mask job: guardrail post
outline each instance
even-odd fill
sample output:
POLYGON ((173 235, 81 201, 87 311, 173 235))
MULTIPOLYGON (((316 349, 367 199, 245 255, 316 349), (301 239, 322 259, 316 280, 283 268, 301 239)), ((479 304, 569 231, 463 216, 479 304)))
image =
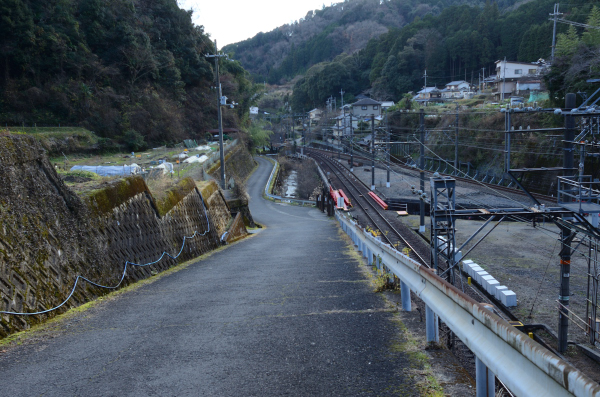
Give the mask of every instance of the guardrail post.
POLYGON ((411 296, 410 298, 411 293, 410 289, 407 284, 406 284, 402 281, 400 281, 401 294, 402 308, 405 311, 411 311, 411 296))
POLYGON ((439 333, 438 318, 436 314, 426 304, 426 336, 427 342, 432 342, 439 343, 439 333))
POLYGON ((487 367, 477 356, 476 359, 476 397, 495 397, 495 375, 487 367))

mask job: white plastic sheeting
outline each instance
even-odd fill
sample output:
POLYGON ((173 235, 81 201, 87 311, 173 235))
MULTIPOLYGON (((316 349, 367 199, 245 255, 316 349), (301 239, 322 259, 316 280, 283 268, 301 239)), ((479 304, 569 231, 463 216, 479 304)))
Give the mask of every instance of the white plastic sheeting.
POLYGON ((208 156, 204 155, 200 156, 201 155, 197 155, 188 158, 183 161, 185 163, 202 163, 208 160, 208 156))
POLYGON ((156 167, 154 168, 164 169, 163 174, 169 173, 173 173, 173 164, 168 162, 164 162, 162 163, 156 167))
POLYGON ((116 166, 74 166, 69 170, 74 171, 81 170, 95 173, 101 176, 126 176, 139 173, 142 169, 136 164, 130 164, 132 165, 116 166))

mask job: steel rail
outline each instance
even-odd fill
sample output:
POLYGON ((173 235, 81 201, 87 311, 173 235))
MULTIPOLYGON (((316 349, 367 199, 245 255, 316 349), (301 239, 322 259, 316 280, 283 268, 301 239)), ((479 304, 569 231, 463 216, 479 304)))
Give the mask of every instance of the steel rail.
MULTIPOLYGON (((526 194, 521 190, 504 186, 477 181, 469 178, 440 173, 440 174, 450 176, 459 181, 480 186, 483 185, 493 189, 521 196, 526 196, 526 194)), ((404 171, 409 171, 414 172, 419 171, 414 168, 393 162, 390 162, 390 169, 401 169, 404 171)), ((539 199, 553 202, 556 201, 556 197, 549 196, 538 193, 531 193, 531 195, 537 199, 539 199)), ((370 161, 371 159, 365 157, 355 153, 353 157, 360 160, 370 161)), ((330 153, 324 149, 310 148, 314 150, 327 153, 330 153)), ((348 159, 350 156, 346 154, 342 154, 341 157, 348 159)), ((433 171, 424 170, 425 173, 429 174, 433 174, 433 171)))
MULTIPOLYGON (((401 234, 387 219, 371 201, 361 191, 345 174, 345 172, 350 172, 346 168, 336 163, 336 161, 326 156, 320 154, 316 156, 321 160, 325 160, 330 167, 333 163, 333 167, 337 169, 336 175, 340 178, 340 183, 345 186, 351 185, 354 190, 358 193, 358 197, 362 197, 365 202, 370 206, 405 246, 411 250, 425 266, 429 266, 428 262, 414 249, 401 234), (347 184, 341 180, 340 175, 349 183, 347 184), (341 171, 340 167, 345 169, 341 171)), ((360 205, 364 212, 374 225, 376 227, 378 227, 378 223, 372 218, 366 208, 360 205)), ((349 190, 348 192, 358 204, 360 202, 355 195, 349 190)), ((383 232, 382 235, 389 244, 393 246, 392 242, 383 232)), ((357 179, 362 185, 364 190, 370 190, 358 177, 357 179)))
MULTIPOLYGON (((353 188, 358 194, 356 196, 351 190, 347 189, 348 193, 352 198, 354 203, 358 204, 362 208, 364 213, 367 217, 377 229, 379 229, 378 224, 375 220, 370 214, 367 210, 368 208, 360 204, 359 197, 363 199, 362 201, 365 201, 381 218, 385 220, 376 207, 371 203, 369 201, 365 196, 361 194, 360 190, 346 177, 346 180, 353 188)), ((331 163, 334 161, 330 161, 326 156, 318 156, 318 158, 327 162, 329 168, 333 170, 331 163)), ((337 173, 336 171, 336 176, 340 179, 340 183, 346 188, 350 186, 341 180, 341 172, 337 173)), ((382 237, 389 243, 387 244, 393 245, 392 241, 386 235, 382 233, 382 237)), ((394 230, 397 234, 399 233, 394 230)))
MULTIPOLYGON (((494 296, 488 293, 485 289, 473 284, 474 285, 466 285, 475 290, 486 299, 492 303, 507 317, 512 321, 520 321, 517 317, 494 296)), ((425 261, 403 237, 391 226, 387 220, 369 200, 364 197, 364 198, 369 204, 388 225, 402 240, 409 249, 416 254, 425 266, 430 267, 427 261, 425 261)), ((341 174, 351 183, 350 179, 343 172, 350 172, 350 171, 328 156, 318 151, 319 159, 327 161, 329 163, 334 164, 341 174)), ((460 275, 466 277, 470 277, 460 266, 456 268, 460 275)), ((377 222, 375 222, 369 214, 365 211, 366 215, 373 223, 377 228, 377 222)), ((357 180, 361 183, 365 190, 370 190, 358 177, 357 180)), ((440 270, 447 271, 448 269, 440 267, 440 270)), ((393 244, 386 238, 389 244, 393 246, 393 244)), ((356 191, 361 192, 355 187, 356 191)))

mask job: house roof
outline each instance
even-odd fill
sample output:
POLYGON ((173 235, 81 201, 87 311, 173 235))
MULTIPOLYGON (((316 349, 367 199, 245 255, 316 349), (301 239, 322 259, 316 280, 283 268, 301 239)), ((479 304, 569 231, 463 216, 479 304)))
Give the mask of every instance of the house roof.
POLYGON ((381 103, 377 101, 373 100, 369 98, 365 98, 358 101, 351 105, 354 107, 355 106, 374 105, 381 105, 381 103))
POLYGON ((381 104, 382 107, 390 107, 395 105, 394 101, 382 101, 381 104))
MULTIPOLYGON (((528 62, 510 61, 506 61, 507 64, 515 64, 533 66, 540 66, 539 60, 538 62, 528 62)), ((503 60, 499 60, 495 62, 496 64, 506 62, 503 60)))
POLYGON ((440 91, 437 87, 427 87, 417 93, 421 94, 424 93, 429 93, 433 92, 440 91))
POLYGON ((468 84, 468 82, 464 80, 460 80, 462 81, 453 81, 451 82, 446 84, 446 88, 447 87, 451 85, 457 85, 465 83, 468 84))

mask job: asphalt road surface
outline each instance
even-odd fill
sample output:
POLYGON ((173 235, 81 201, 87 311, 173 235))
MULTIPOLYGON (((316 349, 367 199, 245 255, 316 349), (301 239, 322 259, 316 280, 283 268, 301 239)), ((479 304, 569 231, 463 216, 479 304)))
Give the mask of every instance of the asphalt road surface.
POLYGON ((373 292, 341 237, 336 223, 317 210, 277 204, 260 198, 272 166, 268 161, 259 158, 260 167, 250 179, 251 210, 255 220, 265 226, 260 233, 155 282, 107 301, 80 315, 54 336, 19 346, 0 355, 0 396, 298 396, 418 395, 413 382, 406 374, 410 365, 405 355, 396 348, 402 337, 381 297, 373 292))

